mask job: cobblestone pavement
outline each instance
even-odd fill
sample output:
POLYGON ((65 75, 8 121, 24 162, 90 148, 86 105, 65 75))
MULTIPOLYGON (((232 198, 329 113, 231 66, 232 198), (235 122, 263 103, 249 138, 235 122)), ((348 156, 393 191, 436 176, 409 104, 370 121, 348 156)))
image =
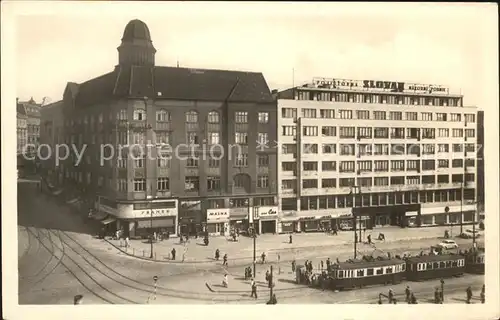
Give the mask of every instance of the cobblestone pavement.
MULTIPOLYGON (((277 261, 280 254, 280 258, 300 255, 317 254, 327 254, 338 248, 353 248, 353 232, 344 231, 335 236, 322 233, 294 234, 292 244, 289 243, 288 235, 260 235, 256 241, 256 255, 259 260, 262 253, 266 253, 266 259, 277 261)), ((202 238, 191 238, 187 244, 180 244, 178 238, 155 242, 153 250, 156 260, 165 262, 171 260, 171 251, 174 247, 176 251, 176 261, 182 261, 184 254, 184 262, 213 262, 215 249, 220 249, 221 257, 227 253, 229 260, 244 260, 253 259, 253 239, 241 236, 237 242, 221 237, 211 237, 209 246, 204 246, 202 238)), ((385 250, 389 250, 394 247, 403 248, 411 243, 416 241, 423 244, 427 250, 432 245, 438 244, 447 227, 441 227, 401 229, 396 227, 388 227, 374 229, 363 236, 364 244, 358 244, 359 249, 364 250, 369 247, 366 243, 366 235, 371 234, 374 245, 378 248, 385 250), (380 232, 385 233, 386 241, 375 240, 380 232)), ((151 251, 151 245, 145 240, 129 240, 130 247, 125 248, 125 240, 107 240, 113 245, 131 255, 148 258, 151 251)), ((472 240, 455 239, 459 244, 468 246, 472 245, 472 240)), ((478 243, 482 243, 482 239, 478 239, 478 243)))

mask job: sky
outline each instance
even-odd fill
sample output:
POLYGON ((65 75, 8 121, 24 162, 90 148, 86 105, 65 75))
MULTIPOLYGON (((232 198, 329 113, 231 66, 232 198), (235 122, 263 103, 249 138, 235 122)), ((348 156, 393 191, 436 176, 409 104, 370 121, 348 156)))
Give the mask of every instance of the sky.
POLYGON ((199 4, 164 4, 135 7, 131 5, 106 7, 100 10, 93 10, 90 5, 83 7, 74 6, 61 11, 47 9, 34 12, 30 15, 18 16, 15 22, 17 89, 17 95, 21 100, 49 98, 53 102, 60 100, 67 81, 80 83, 110 71, 117 63, 118 55, 117 51, 126 23, 132 19, 140 19, 149 26, 154 46, 157 50, 156 65, 176 66, 178 60, 180 67, 243 70, 263 72, 270 89, 279 89, 310 81, 314 77, 386 80, 445 85, 452 92, 463 93, 465 104, 481 107, 490 103, 482 90, 486 74, 492 69, 485 57, 485 50, 491 50, 492 22, 496 17, 496 7, 473 4, 425 4, 381 4, 377 5, 321 3, 301 4, 214 4, 210 7, 199 4))

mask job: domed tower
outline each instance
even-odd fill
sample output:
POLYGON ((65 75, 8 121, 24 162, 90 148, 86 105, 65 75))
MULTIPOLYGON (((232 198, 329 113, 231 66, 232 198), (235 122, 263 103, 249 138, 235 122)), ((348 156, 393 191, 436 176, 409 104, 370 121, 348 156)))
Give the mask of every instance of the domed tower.
POLYGON ((155 56, 156 50, 153 45, 152 42, 149 29, 145 23, 136 19, 130 21, 126 26, 123 35, 121 44, 117 49, 119 53, 119 65, 126 66, 154 66, 155 62, 155 56))

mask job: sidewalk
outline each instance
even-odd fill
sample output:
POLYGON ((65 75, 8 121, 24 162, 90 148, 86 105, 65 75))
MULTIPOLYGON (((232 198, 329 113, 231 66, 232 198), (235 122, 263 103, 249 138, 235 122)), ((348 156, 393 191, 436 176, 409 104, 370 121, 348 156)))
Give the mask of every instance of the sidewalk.
MULTIPOLYGON (((230 261, 253 258, 253 239, 241 236, 237 243, 223 237, 211 237, 209 246, 204 246, 202 238, 191 238, 187 244, 180 244, 178 239, 171 239, 153 243, 155 256, 154 260, 165 262, 170 260, 171 251, 174 247, 176 251, 176 262, 181 262, 185 251, 184 262, 213 262, 215 249, 220 249, 220 260, 227 253, 230 261)), ((276 261, 278 255, 287 254, 298 254, 314 250, 314 252, 342 247, 353 247, 353 232, 344 231, 335 236, 322 233, 308 234, 293 234, 293 244, 289 243, 288 235, 260 235, 256 240, 256 256, 259 261, 264 251, 268 259, 276 261)), ((368 234, 372 234, 372 241, 377 245, 402 244, 420 240, 433 239, 432 244, 438 243, 437 238, 442 237, 446 227, 440 227, 413 229, 390 228, 386 227, 372 230, 362 237, 363 242, 368 234), (385 233, 386 241, 375 240, 379 232, 385 233)), ((126 254, 149 259, 151 246, 146 240, 129 240, 130 248, 125 248, 125 240, 105 240, 109 243, 126 254)), ((457 239, 460 244, 468 242, 457 239)), ((365 245, 359 244, 360 248, 365 245)))

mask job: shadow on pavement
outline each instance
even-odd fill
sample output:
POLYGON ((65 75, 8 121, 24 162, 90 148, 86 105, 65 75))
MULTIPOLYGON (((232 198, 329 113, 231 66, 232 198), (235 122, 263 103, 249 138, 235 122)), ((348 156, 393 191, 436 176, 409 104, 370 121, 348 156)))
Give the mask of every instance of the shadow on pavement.
POLYGON ((26 227, 31 227, 56 230, 93 235, 96 235, 102 226, 98 221, 90 219, 82 213, 77 211, 65 203, 61 203, 53 196, 40 192, 35 184, 23 183, 17 183, 18 195, 17 201, 18 209, 18 225, 26 227))

